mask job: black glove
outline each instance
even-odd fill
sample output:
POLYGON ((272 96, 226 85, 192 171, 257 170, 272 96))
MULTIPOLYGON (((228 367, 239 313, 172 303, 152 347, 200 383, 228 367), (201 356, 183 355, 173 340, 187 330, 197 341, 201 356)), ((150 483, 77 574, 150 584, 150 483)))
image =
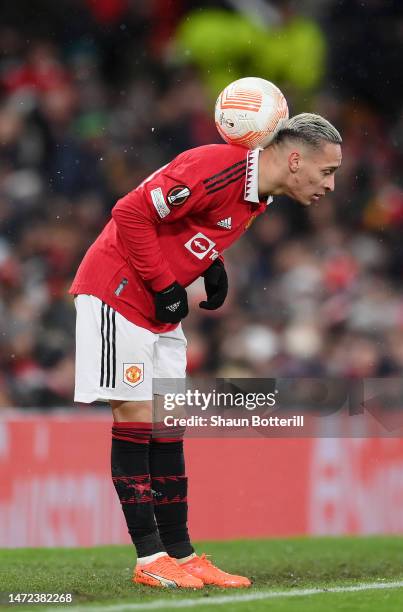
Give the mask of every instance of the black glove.
POLYGON ((203 275, 204 279, 205 288, 207 296, 207 301, 203 301, 199 303, 199 307, 208 310, 214 310, 220 307, 224 302, 228 292, 228 279, 223 262, 219 259, 216 259, 203 275))
POLYGON ((175 282, 165 289, 155 294, 155 304, 156 308, 155 315, 157 320, 164 323, 177 323, 187 315, 189 311, 186 290, 181 285, 175 282))

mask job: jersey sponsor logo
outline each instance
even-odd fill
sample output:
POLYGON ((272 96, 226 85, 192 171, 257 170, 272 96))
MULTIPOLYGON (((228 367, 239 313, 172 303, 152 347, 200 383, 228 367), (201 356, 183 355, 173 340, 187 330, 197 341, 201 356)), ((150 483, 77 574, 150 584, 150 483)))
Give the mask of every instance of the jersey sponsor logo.
POLYGON ((193 254, 199 259, 204 259, 207 254, 212 250, 216 243, 211 240, 203 234, 204 233, 199 232, 192 237, 184 246, 193 254))
POLYGON ((185 185, 176 185, 169 190, 167 196, 168 201, 170 205, 177 206, 183 204, 188 199, 191 194, 190 189, 185 185))
POLYGON ((230 217, 227 218, 219 221, 218 220, 217 225, 220 227, 230 230, 232 227, 232 218, 230 217))
POLYGON ((171 210, 166 203, 162 190, 160 187, 150 190, 151 198, 154 206, 160 218, 166 217, 171 211, 171 210))
POLYGON ((123 363, 123 382, 129 386, 134 387, 142 383, 144 379, 144 363, 123 363))

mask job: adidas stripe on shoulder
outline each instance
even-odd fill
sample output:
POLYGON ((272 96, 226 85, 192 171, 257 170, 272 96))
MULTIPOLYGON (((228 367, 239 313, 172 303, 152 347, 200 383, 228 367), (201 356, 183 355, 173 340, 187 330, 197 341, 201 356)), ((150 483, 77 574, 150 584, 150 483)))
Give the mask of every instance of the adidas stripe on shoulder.
POLYGON ((244 159, 203 180, 203 183, 208 194, 214 193, 226 187, 230 184, 237 181, 245 176, 247 159, 244 159))

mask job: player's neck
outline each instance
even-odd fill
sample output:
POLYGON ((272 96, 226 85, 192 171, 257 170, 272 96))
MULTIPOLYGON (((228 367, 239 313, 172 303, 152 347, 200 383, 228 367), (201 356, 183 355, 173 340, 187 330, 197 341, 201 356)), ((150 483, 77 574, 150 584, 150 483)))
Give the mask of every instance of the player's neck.
POLYGON ((259 197, 262 198, 271 195, 280 195, 285 193, 284 170, 284 161, 280 151, 275 147, 270 146, 260 152, 259 159, 258 182, 258 187, 259 197))

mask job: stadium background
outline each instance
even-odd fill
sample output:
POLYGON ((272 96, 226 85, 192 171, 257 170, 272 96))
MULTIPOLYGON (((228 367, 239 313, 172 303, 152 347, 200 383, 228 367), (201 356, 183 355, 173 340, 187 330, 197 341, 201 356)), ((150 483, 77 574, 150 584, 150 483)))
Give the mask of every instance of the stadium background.
MULTIPOLYGON (((360 377, 401 376, 403 368, 403 314, 402 265, 403 190, 401 180, 403 118, 399 69, 402 45, 403 11, 398 2, 375 0, 275 2, 231 0, 223 2, 100 0, 21 0, 17 3, 1 0, 0 51, 0 408, 0 546, 95 544, 128 541, 108 474, 109 416, 103 407, 73 406, 74 358, 74 306, 66 291, 83 254, 105 223, 115 200, 183 149, 219 141, 212 119, 215 96, 229 81, 249 74, 273 80, 286 94, 292 115, 302 111, 320 112, 335 124, 343 136, 343 165, 336 177, 336 192, 308 211, 284 198, 277 198, 269 211, 226 256, 231 291, 225 306, 214 314, 196 308, 204 287, 198 282, 189 291, 192 310, 184 325, 189 342, 189 374, 225 377, 321 376, 360 377)), ((193 533, 198 538, 297 534, 403 532, 403 446, 400 439, 318 439, 312 440, 188 441, 193 533), (208 514, 204 479, 213 472, 210 498, 216 501, 208 514), (228 521, 228 499, 236 509, 228 521), (207 462, 201 470, 200 452, 207 462)))

